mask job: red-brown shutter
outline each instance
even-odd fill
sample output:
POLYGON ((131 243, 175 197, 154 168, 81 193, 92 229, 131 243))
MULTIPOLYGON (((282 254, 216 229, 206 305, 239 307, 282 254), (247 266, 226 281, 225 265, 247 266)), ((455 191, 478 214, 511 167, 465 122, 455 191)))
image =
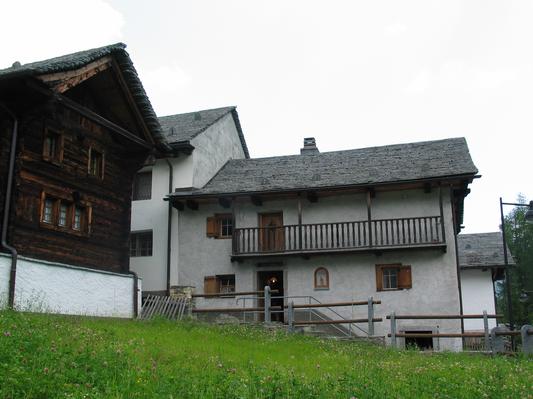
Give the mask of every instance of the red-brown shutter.
POLYGON ((218 219, 215 217, 208 217, 207 220, 206 233, 207 237, 217 237, 219 229, 218 228, 218 219))
POLYGON ((377 291, 383 291, 383 267, 381 266, 376 265, 376 287, 377 291))
POLYGON ((204 278, 204 294, 211 294, 218 293, 218 282, 216 276, 207 276, 205 277, 204 278))
POLYGON ((398 288, 401 289, 407 289, 412 288, 411 266, 401 266, 399 270, 398 277, 398 288))

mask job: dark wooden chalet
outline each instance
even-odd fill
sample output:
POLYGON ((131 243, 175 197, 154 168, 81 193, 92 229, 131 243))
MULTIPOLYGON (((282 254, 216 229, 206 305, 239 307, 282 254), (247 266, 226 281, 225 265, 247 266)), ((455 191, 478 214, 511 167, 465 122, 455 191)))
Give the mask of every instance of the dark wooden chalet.
POLYGON ((21 255, 38 259, 119 272, 129 271, 129 240, 132 184, 135 174, 155 149, 165 150, 158 121, 124 46, 121 43, 24 65, 15 62, 11 68, 0 70, 0 222, 3 217, 13 134, 17 134, 11 205, 7 227, 7 241, 21 255))

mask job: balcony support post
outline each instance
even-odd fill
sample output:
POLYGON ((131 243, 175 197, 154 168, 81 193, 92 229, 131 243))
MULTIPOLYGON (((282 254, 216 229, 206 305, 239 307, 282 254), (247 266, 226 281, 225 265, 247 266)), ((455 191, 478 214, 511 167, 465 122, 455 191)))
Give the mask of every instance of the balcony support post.
POLYGON ((441 229, 441 242, 446 243, 445 227, 444 222, 443 202, 442 187, 442 186, 439 182, 439 201, 441 229))
POLYGON ((298 197, 297 203, 298 211, 298 233, 299 237, 298 242, 298 247, 301 251, 302 249, 302 240, 303 236, 302 225, 302 206, 301 195, 299 192, 298 197))
POLYGON ((372 247, 372 225, 371 206, 372 190, 368 188, 367 193, 367 217, 368 223, 369 243, 369 247, 372 247))

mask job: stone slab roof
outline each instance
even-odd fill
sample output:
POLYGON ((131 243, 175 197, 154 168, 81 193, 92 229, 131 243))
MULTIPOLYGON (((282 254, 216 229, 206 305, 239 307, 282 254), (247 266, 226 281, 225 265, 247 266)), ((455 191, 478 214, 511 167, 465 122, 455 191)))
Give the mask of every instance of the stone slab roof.
POLYGON ((311 154, 252 159, 230 160, 203 188, 187 192, 177 192, 171 195, 177 197, 238 193, 275 192, 284 191, 322 189, 347 186, 370 185, 429 179, 463 175, 474 176, 478 171, 472 161, 465 138, 452 138, 443 140, 391 145, 350 150, 311 154))
POLYGON ((121 71, 135 101, 147 125, 157 142, 166 147, 166 143, 163 138, 160 124, 128 53, 125 51, 126 45, 122 43, 114 44, 61 56, 45 60, 12 67, 0 70, 0 80, 28 76, 35 76, 78 69, 105 56, 112 55, 116 61, 121 71))
MULTIPOLYGON (((458 234, 458 242, 459 264, 461 268, 481 268, 485 267, 489 268, 500 267, 505 267, 504 255, 501 232, 492 232, 490 233, 466 234, 458 234)), ((507 246, 508 256, 508 262, 511 266, 515 263, 507 246)))
POLYGON ((159 117, 159 122, 162 128, 165 139, 168 143, 188 142, 206 130, 211 126, 228 114, 231 113, 234 119, 242 146, 247 158, 249 158, 248 150, 240 124, 235 106, 229 106, 220 108, 204 110, 167 116, 159 117))

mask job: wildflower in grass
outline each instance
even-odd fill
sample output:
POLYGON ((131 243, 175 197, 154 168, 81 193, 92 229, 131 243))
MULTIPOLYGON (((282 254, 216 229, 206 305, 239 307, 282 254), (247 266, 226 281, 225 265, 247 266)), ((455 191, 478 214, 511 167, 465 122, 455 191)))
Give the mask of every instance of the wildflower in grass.
POLYGON ((44 375, 45 374, 48 374, 49 372, 49 368, 47 367, 46 366, 43 370, 44 375))
POLYGON ((9 337, 11 336, 11 332, 9 331, 5 331, 3 334, 4 336, 9 337))

